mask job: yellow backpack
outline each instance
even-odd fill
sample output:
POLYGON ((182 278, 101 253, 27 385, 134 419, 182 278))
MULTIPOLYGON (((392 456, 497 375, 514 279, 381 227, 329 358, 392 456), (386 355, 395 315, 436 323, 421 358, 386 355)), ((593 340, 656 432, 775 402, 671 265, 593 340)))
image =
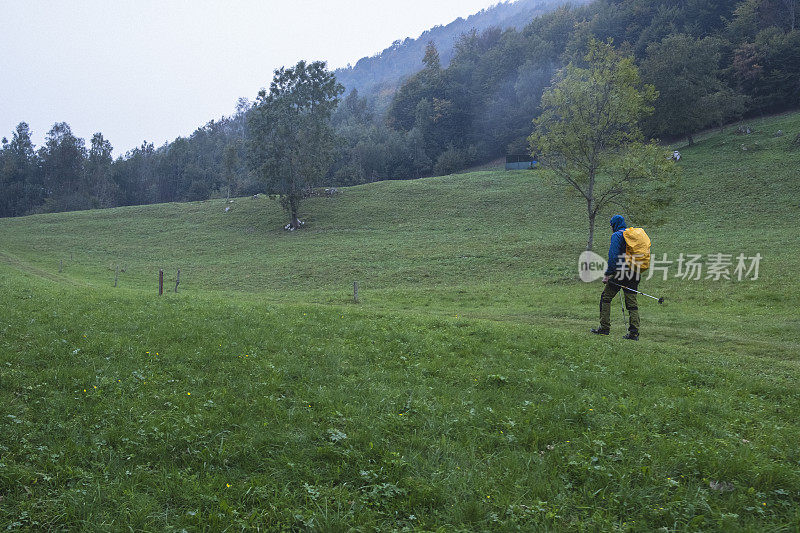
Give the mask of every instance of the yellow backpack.
POLYGON ((627 228, 623 233, 626 244, 625 258, 628 265, 639 272, 647 270, 650 265, 650 251, 651 243, 650 239, 642 228, 627 228))

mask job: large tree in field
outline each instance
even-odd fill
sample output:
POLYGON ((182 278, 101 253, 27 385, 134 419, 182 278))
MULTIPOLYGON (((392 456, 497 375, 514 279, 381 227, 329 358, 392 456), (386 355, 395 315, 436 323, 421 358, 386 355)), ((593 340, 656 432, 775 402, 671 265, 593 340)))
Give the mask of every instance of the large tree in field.
POLYGON ((323 62, 307 63, 301 60, 295 67, 276 69, 269 91, 261 89, 248 119, 250 134, 248 150, 248 164, 266 185, 268 194, 277 194, 291 218, 288 228, 293 229, 300 227, 299 208, 305 190, 319 183, 331 165, 334 148, 334 134, 330 124, 330 118, 339 101, 339 97, 344 90, 323 62))
POLYGON ((654 87, 642 83, 633 59, 622 55, 611 44, 590 40, 584 66, 570 64, 560 71, 542 97, 542 114, 534 121, 535 129, 529 140, 532 150, 559 181, 564 183, 585 202, 589 226, 587 250, 592 250, 596 216, 613 205, 621 212, 643 218, 645 214, 652 214, 669 201, 669 190, 676 176, 676 170, 663 149, 652 143, 645 145, 638 121, 652 111, 652 104, 657 95, 654 87))

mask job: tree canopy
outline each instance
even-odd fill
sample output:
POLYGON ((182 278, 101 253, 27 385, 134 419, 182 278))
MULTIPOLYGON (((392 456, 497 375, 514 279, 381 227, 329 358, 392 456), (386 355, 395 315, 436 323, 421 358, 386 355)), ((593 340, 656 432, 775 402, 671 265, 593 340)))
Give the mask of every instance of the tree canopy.
POLYGON ((641 214, 668 201, 666 191, 675 174, 674 167, 667 161, 666 152, 653 144, 644 144, 639 121, 651 112, 657 94, 653 86, 643 83, 632 57, 623 55, 609 43, 590 40, 584 60, 586 67, 571 63, 560 71, 542 98, 542 114, 534 121, 535 129, 529 139, 533 152, 541 154, 542 163, 585 202, 589 224, 587 250, 592 250, 596 216, 613 204, 625 212, 636 210, 641 214))
POLYGON ((288 227, 294 229, 300 228, 299 211, 300 203, 306 190, 317 184, 331 166, 334 149, 334 134, 329 120, 339 101, 339 97, 344 90, 323 62, 307 63, 301 60, 295 67, 276 69, 269 91, 261 90, 249 116, 248 125, 251 133, 248 148, 248 161, 251 168, 263 181, 268 193, 278 195, 291 218, 288 227))

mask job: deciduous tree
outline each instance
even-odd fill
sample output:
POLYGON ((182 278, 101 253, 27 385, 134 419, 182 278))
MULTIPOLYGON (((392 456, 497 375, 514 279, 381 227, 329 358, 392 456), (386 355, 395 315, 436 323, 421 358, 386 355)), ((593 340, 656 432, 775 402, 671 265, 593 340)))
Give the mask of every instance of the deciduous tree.
POLYGON ((529 140, 534 153, 543 154, 541 160, 557 179, 569 185, 585 203, 589 222, 587 250, 592 250, 596 216, 608 206, 617 205, 623 212, 640 215, 649 212, 669 201, 668 188, 674 181, 675 169, 666 156, 666 152, 653 144, 644 144, 639 124, 640 119, 651 112, 656 93, 654 86, 643 84, 632 58, 623 56, 609 44, 591 40, 585 59, 589 67, 583 68, 570 64, 560 72, 542 98, 542 114, 534 121, 535 129, 529 140))
POLYGON ((651 43, 647 48, 647 58, 642 65, 642 74, 645 80, 653 84, 659 92, 659 97, 655 103, 655 112, 650 120, 652 130, 661 134, 688 137, 689 144, 693 145, 693 134, 713 124, 723 123, 728 119, 733 119, 743 111, 744 97, 737 94, 724 83, 720 75, 720 42, 713 38, 697 40, 687 34, 669 35, 658 43, 651 43))
POLYGON ((323 62, 307 63, 301 60, 295 67, 276 69, 269 91, 262 89, 249 116, 250 135, 248 157, 249 166, 265 183, 268 193, 279 195, 282 204, 290 216, 289 228, 294 229, 300 227, 299 208, 305 190, 317 184, 330 167, 334 149, 334 134, 330 124, 330 118, 344 90, 323 62))

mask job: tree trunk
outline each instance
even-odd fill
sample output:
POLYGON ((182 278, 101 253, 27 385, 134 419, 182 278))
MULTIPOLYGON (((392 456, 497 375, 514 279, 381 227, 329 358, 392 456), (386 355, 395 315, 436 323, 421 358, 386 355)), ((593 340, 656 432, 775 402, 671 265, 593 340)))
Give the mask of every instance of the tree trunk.
POLYGON ((586 251, 592 251, 593 247, 593 241, 595 221, 597 210, 594 200, 595 172, 593 167, 589 173, 589 180, 588 189, 586 197, 587 201, 587 212, 589 220, 589 234, 586 251))
POLYGON ((290 225, 291 229, 300 229, 300 222, 298 217, 299 209, 299 198, 295 195, 290 196, 290 210, 291 220, 290 225))

